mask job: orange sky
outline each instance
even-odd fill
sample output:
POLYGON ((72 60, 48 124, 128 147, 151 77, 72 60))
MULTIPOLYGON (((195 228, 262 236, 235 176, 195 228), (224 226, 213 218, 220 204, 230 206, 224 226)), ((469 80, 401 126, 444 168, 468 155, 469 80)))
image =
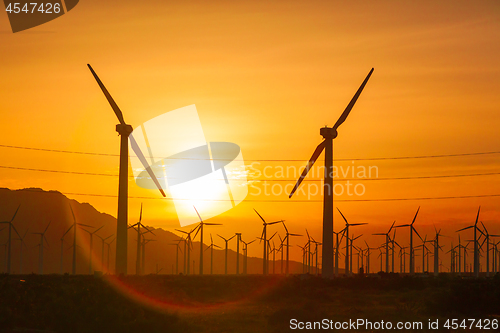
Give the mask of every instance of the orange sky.
MULTIPOLYGON (((44 25, 16 34, 11 33, 6 14, 0 15, 0 48, 1 54, 0 109, 3 127, 0 144, 7 145, 118 154, 119 138, 114 130, 117 120, 85 65, 91 63, 125 114, 125 120, 134 127, 160 114, 195 103, 208 140, 234 142, 240 146, 245 160, 286 159, 304 162, 261 162, 261 166, 303 166, 320 140, 319 127, 333 125, 370 69, 375 68, 374 73, 335 142, 335 158, 391 157, 499 151, 500 135, 500 5, 498 1, 379 1, 375 2, 293 1, 220 1, 216 2, 128 1, 110 2, 83 0, 71 12, 44 25)), ((483 206, 482 220, 496 233, 500 232, 500 197, 493 198, 390 202, 338 202, 337 206, 354 222, 370 222, 364 234, 385 230, 393 220, 408 224, 418 206, 422 206, 419 220, 423 233, 432 231, 434 223, 450 232, 474 220, 478 204, 483 206)), ((270 220, 285 219, 293 232, 304 233, 305 226, 317 240, 321 239, 322 202, 292 202, 307 199, 299 196, 287 202, 272 203, 265 200, 287 200, 287 194, 279 196, 249 196, 249 200, 211 221, 226 223, 213 231, 228 235, 240 231, 246 240, 260 235, 261 225, 252 207, 270 220)), ((362 199, 428 197, 499 194, 500 176, 363 182, 367 190, 362 199)), ((356 161, 356 165, 377 166, 381 177, 404 177, 499 172, 499 154, 482 156, 379 161, 356 161)), ((69 193, 117 194, 117 178, 1 169, 0 186, 12 188, 37 187, 69 193)), ((118 157, 74 155, 1 148, 3 166, 118 174, 118 157)), ((145 222, 173 230, 177 220, 172 203, 165 200, 143 200, 145 207, 145 222)), ((99 210, 116 216, 117 199, 67 195, 71 198, 91 203, 99 210)), ((130 195, 160 197, 158 193, 139 188, 131 180, 130 195)), ((130 199, 130 218, 137 219, 141 199, 130 199)), ((260 255, 260 247, 249 247, 249 255, 260 255)), ((341 228, 336 214, 335 231, 341 228)), ((376 244, 382 241, 367 237, 376 244)))

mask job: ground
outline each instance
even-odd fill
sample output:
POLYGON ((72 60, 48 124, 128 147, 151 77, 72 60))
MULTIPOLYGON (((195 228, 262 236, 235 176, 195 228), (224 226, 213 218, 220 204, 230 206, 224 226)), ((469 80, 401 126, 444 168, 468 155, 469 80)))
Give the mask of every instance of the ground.
MULTIPOLYGON (((495 331, 492 320, 500 320, 500 277, 485 279, 463 279, 444 274, 437 278, 431 276, 415 278, 381 274, 369 277, 340 278, 327 281, 316 276, 300 275, 287 277, 279 276, 183 276, 161 275, 115 277, 111 276, 28 275, 22 276, 0 275, 0 330, 7 332, 196 332, 272 332, 301 331, 290 329, 290 320, 294 319, 305 324, 319 322, 325 319, 334 323, 362 319, 375 323, 422 322, 424 329, 405 330, 405 332, 448 331, 443 325, 447 319, 460 319, 469 318, 482 319, 482 326, 490 321, 491 331, 495 331), (428 320, 439 320, 439 330, 427 330, 428 320)), ((458 329, 470 332, 486 332, 485 326, 471 329, 458 329)), ((364 326, 350 332, 367 331, 364 326)))

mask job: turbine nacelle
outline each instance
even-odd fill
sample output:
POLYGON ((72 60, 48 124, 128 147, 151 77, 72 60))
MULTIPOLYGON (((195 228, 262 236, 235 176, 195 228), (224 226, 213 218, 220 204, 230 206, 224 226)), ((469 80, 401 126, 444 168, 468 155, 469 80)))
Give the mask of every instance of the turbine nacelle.
POLYGON ((335 128, 331 128, 324 126, 326 127, 321 128, 320 131, 320 135, 324 137, 322 138, 329 139, 335 139, 338 135, 338 133, 336 129, 335 128))

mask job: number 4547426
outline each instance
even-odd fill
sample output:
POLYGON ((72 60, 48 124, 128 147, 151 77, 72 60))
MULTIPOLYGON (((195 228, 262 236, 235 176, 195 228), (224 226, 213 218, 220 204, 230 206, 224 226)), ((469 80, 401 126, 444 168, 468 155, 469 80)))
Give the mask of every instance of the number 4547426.
POLYGON ((61 12, 61 5, 58 3, 26 3, 21 7, 22 3, 9 3, 6 9, 7 12, 16 14, 23 12, 28 14, 31 13, 42 13, 49 14, 56 13, 56 14, 61 12))
POLYGON ((486 319, 482 319, 484 320, 478 319, 479 320, 473 319, 463 319, 461 322, 457 319, 449 319, 444 323, 444 328, 456 330, 460 328, 463 329, 473 329, 477 328, 481 330, 487 330, 491 329, 496 330, 499 328, 499 324, 498 319, 492 319, 494 320, 486 319))

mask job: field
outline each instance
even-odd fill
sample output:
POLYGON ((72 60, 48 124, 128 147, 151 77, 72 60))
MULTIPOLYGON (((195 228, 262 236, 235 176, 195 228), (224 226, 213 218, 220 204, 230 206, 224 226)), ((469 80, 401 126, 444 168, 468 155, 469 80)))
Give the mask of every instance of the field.
MULTIPOLYGON (((442 326, 447 319, 459 319, 468 318, 496 320, 500 319, 500 277, 477 280, 463 280, 444 274, 437 278, 414 278, 391 275, 368 277, 341 278, 327 281, 313 276, 293 276, 286 278, 282 276, 183 276, 161 275, 114 277, 55 275, 0 276, 0 329, 5 332, 226 332, 275 332, 296 331, 290 329, 290 319, 296 319, 301 322, 313 322, 327 319, 336 322, 363 319, 373 322, 422 322, 425 328, 405 331, 426 332, 429 319, 439 319, 440 324, 439 331, 449 331, 442 326)), ((484 327, 464 330, 470 332, 486 331, 484 327)), ((349 331, 367 331, 364 327, 349 331)))

